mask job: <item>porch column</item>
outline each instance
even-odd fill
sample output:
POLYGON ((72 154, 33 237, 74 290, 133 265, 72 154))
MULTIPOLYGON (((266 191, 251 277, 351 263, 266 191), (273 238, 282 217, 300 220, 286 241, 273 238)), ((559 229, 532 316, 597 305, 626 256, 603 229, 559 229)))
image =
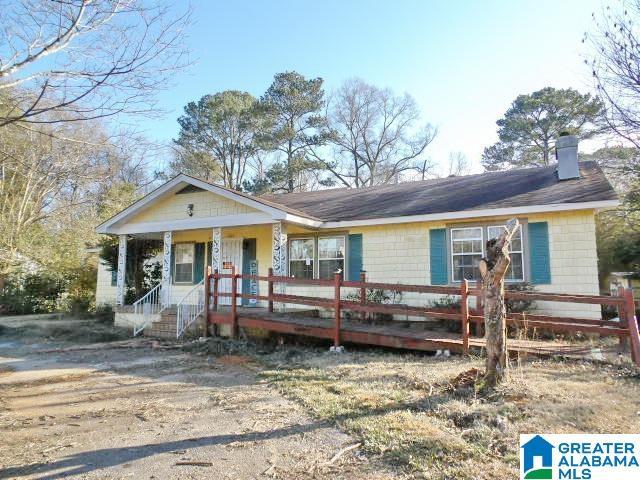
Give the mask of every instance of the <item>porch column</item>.
POLYGON ((163 239, 163 252, 162 275, 161 283, 162 287, 162 303, 165 305, 171 305, 171 265, 172 235, 172 231, 164 232, 163 239))
POLYGON ((221 250, 222 232, 222 228, 218 227, 214 227, 212 233, 212 241, 211 262, 212 272, 216 271, 220 272, 221 260, 221 250))
MULTIPOLYGON (((273 271, 275 276, 286 276, 288 271, 287 258, 287 239, 286 226, 281 222, 272 223, 272 263, 273 271)), ((281 283, 276 285, 276 292, 279 293, 284 294, 286 289, 286 285, 281 283)))
POLYGON ((117 270, 117 280, 116 305, 124 305, 126 270, 127 242, 127 235, 119 235, 118 259, 117 270))

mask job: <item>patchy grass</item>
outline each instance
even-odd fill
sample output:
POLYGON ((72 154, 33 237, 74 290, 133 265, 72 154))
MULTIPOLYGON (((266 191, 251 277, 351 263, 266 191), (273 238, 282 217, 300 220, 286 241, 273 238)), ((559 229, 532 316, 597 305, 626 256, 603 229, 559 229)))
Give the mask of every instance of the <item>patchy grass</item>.
POLYGON ((272 365, 261 374, 264 379, 304 406, 316 417, 333 423, 361 440, 364 450, 389 466, 415 478, 440 479, 489 479, 518 477, 519 433, 631 433, 640 431, 640 377, 637 372, 619 367, 560 361, 537 361, 523 364, 511 370, 509 377, 490 397, 478 397, 467 377, 483 366, 479 359, 468 360, 457 357, 444 360, 408 354, 357 353, 337 355, 309 351, 277 365, 268 356, 263 358, 272 365))
POLYGON ((131 337, 131 331, 98 321, 94 320, 80 321, 61 321, 35 322, 25 323, 24 325, 14 326, 0 325, 0 337, 18 339, 32 338, 40 340, 44 338, 51 341, 81 343, 88 343, 107 342, 123 340, 131 337))

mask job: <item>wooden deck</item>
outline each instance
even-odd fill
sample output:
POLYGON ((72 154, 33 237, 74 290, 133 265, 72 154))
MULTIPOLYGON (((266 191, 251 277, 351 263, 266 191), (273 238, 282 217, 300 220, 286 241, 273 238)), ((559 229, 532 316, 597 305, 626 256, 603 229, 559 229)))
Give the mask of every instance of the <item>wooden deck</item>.
MULTIPOLYGON (((341 325, 341 339, 346 343, 425 351, 447 350, 458 353, 464 353, 463 342, 461 334, 430 330, 427 325, 416 323, 409 325, 400 321, 390 322, 384 325, 373 325, 343 318, 341 325)), ((281 312, 270 312, 265 308, 237 307, 237 322, 239 328, 258 328, 274 332, 326 339, 330 343, 334 337, 333 318, 322 318, 314 315, 313 311, 290 310, 281 312)), ((521 353, 545 356, 558 355, 575 357, 589 355, 592 349, 589 345, 555 341, 508 339, 508 349, 512 354, 521 353)), ((221 307, 215 312, 210 312, 210 323, 232 325, 231 307, 221 307)), ((484 347, 484 338, 470 337, 468 345, 479 353, 484 347)))
MULTIPOLYGON (((305 279, 274 275, 270 268, 267 276, 237 274, 232 266, 231 274, 207 273, 205 277, 205 292, 204 307, 208 325, 229 325, 231 336, 236 338, 240 328, 257 328, 269 331, 331 340, 335 348, 349 343, 426 351, 447 350, 466 354, 472 351, 481 351, 485 346, 485 339, 471 335, 471 323, 483 327, 481 285, 471 289, 465 280, 459 287, 422 285, 392 284, 366 281, 366 272, 361 272, 359 281, 345 281, 340 273, 335 274, 333 280, 321 279, 305 279), (457 308, 436 308, 427 302, 422 306, 374 303, 367 300, 367 293, 375 289, 459 297, 460 303, 457 308), (316 287, 333 287, 333 298, 294 295, 276 291, 275 285, 302 285, 312 290, 316 287), (267 295, 240 293, 237 286, 244 279, 256 282, 267 282, 267 295), (383 324, 373 324, 365 321, 378 315, 414 317, 425 319, 423 323, 413 322, 390 321, 383 324), (426 328, 431 320, 446 320, 460 323, 458 332, 445 332, 426 328), (242 299, 253 299, 267 304, 267 308, 240 307, 242 299), (219 281, 225 278, 231 279, 229 292, 220 292, 219 281), (344 297, 343 288, 356 289, 358 300, 344 297), (279 311, 285 305, 297 305, 303 312, 279 311), (470 310, 469 298, 475 296, 477 310, 470 310), (313 315, 316 308, 332 316, 328 317, 313 315), (223 308, 221 299, 232 305, 223 308)), ((613 296, 506 291, 505 298, 526 300, 599 305, 610 305, 616 308, 621 321, 598 319, 555 317, 530 313, 510 314, 505 318, 508 325, 527 331, 577 333, 619 338, 622 345, 630 339, 632 360, 640 367, 640 334, 635 311, 633 292, 629 289, 619 289, 618 294, 613 296)), ((507 342, 509 352, 542 355, 584 356, 591 354, 591 344, 587 342, 573 343, 557 341, 511 339, 507 342)))

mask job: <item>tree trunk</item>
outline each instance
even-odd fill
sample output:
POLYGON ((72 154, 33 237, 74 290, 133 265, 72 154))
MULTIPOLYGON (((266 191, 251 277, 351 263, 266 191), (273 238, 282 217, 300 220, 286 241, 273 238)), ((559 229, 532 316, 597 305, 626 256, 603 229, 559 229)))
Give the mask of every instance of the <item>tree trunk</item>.
POLYGON ((509 251, 511 239, 519 227, 518 219, 512 219, 507 222, 505 229, 497 239, 492 239, 487 242, 487 257, 481 260, 479 267, 482 279, 482 289, 484 304, 485 334, 487 356, 485 377, 483 382, 485 387, 493 387, 502 379, 507 368, 506 325, 506 306, 504 296, 504 276, 510 263, 509 251))

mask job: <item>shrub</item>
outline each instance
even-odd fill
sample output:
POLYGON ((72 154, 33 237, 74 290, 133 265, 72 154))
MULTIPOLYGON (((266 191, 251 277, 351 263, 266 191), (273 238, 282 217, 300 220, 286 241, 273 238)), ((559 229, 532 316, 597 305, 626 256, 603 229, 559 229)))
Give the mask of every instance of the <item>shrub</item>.
MULTIPOLYGON (((517 313, 528 312, 535 308, 535 302, 527 300, 507 300, 506 305, 507 313, 517 313)), ((506 284, 505 289, 510 291, 527 292, 534 292, 536 291, 534 286, 527 282, 521 282, 523 283, 511 284, 506 284)))
POLYGON ((65 281, 53 275, 44 272, 40 273, 21 273, 10 276, 7 280, 4 288, 0 295, 0 304, 4 313, 15 314, 26 314, 49 313, 54 312, 59 310, 62 294, 65 290, 67 286, 65 281))
MULTIPOLYGON (((397 304, 402 301, 403 295, 401 291, 378 289, 367 289, 366 294, 366 303, 383 304, 397 304)), ((393 315, 384 313, 373 313, 375 314, 366 313, 366 320, 383 321, 393 320, 393 315)), ((360 302, 360 292, 352 292, 347 295, 345 299, 360 302)), ((354 312, 347 312, 346 314, 347 318, 360 318, 358 313, 354 312)))

